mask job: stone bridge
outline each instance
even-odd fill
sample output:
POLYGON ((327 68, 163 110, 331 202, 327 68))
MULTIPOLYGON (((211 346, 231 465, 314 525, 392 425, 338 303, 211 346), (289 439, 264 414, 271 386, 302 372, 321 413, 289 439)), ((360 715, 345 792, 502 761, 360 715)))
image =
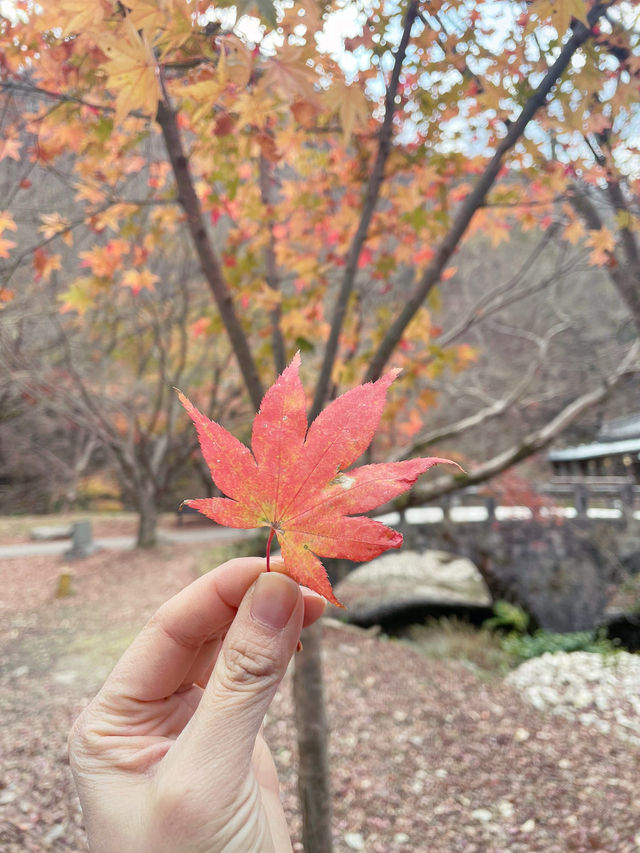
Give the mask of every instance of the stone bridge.
POLYGON ((419 551, 440 550, 469 558, 481 573, 494 600, 505 599, 525 608, 539 627, 557 631, 590 629, 601 620, 612 592, 627 577, 640 571, 640 521, 632 517, 601 519, 580 518, 547 520, 498 519, 489 517, 485 521, 457 522, 447 518, 440 522, 416 524, 402 523, 396 527, 404 534, 406 547, 419 551))
MULTIPOLYGON (((601 623, 612 594, 627 577, 640 572, 640 512, 619 512, 618 517, 592 518, 584 512, 572 518, 513 518, 499 511, 489 502, 488 506, 461 507, 458 513, 427 508, 421 513, 409 509, 402 519, 387 517, 383 519, 404 534, 405 548, 416 551, 444 551, 470 559, 478 568, 494 600, 508 600, 523 607, 530 614, 532 626, 554 631, 588 630, 601 623)), ((343 577, 352 565, 335 566, 334 578, 343 577)))

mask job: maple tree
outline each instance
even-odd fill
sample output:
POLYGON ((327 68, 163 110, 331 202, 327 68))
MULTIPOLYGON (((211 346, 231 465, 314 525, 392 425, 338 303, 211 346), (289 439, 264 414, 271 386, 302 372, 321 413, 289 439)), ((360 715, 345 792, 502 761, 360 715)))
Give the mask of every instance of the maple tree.
MULTIPOLYGON (((611 283, 638 327, 638 137, 633 132, 640 61, 636 3, 565 0, 501 3, 442 0, 354 8, 336 52, 323 32, 342 5, 305 0, 276 8, 264 0, 227 7, 181 0, 80 3, 76 0, 57 0, 40 7, 18 0, 1 20, 0 85, 3 101, 0 164, 5 192, 0 215, 0 304, 9 309, 29 275, 66 308, 63 322, 99 323, 95 306, 119 293, 160 301, 161 264, 153 265, 166 244, 189 237, 217 309, 192 319, 211 340, 226 335, 251 407, 257 411, 265 388, 297 349, 304 350, 306 369, 318 376, 310 412, 313 420, 342 387, 381 378, 390 359, 402 370, 371 457, 399 459, 515 411, 521 428, 508 444, 506 430, 494 430, 486 456, 464 465, 468 475, 440 475, 413 489, 409 501, 423 501, 492 476, 543 447, 637 371, 637 350, 626 340, 607 350, 585 385, 570 383, 538 420, 522 396, 537 373, 529 368, 494 400, 486 401, 453 421, 433 425, 433 401, 442 379, 482 358, 463 337, 510 300, 525 299, 539 284, 505 287, 488 274, 469 314, 445 328, 437 322, 438 300, 459 292, 466 247, 485 240, 485 257, 494 258, 515 235, 519 244, 534 232, 544 232, 532 268, 551 250, 580 252, 611 283), (25 215, 24 198, 44 173, 63 181, 65 201, 40 206, 35 222, 25 215)), ((536 363, 549 366, 554 319, 546 330, 535 330, 536 363)), ((304 839, 307 849, 331 850, 330 836, 304 839)), ((305 810, 326 807, 322 796, 305 797, 305 810)), ((314 653, 310 642, 300 659, 302 671, 314 653)))
POLYGON ((185 500, 186 504, 222 525, 239 528, 269 527, 270 532, 267 544, 267 571, 274 532, 280 545, 286 573, 340 607, 318 556, 365 561, 402 544, 402 535, 373 518, 353 514, 366 512, 410 489, 418 477, 434 465, 451 461, 432 457, 349 468, 368 448, 379 422, 388 387, 399 372, 392 369, 376 382, 359 386, 336 399, 307 427, 306 398, 299 376, 300 357, 298 353, 273 386, 266 393, 253 423, 251 451, 224 428, 200 413, 182 393, 178 395, 196 427, 203 454, 217 487, 228 497, 185 500))
MULTIPOLYGON (((96 300, 90 310, 91 324, 84 318, 40 311, 43 283, 25 284, 0 317, 0 356, 6 368, 6 382, 0 382, 3 417, 0 421, 0 446, 8 448, 3 472, 9 506, 29 512, 48 495, 49 509, 67 505, 82 488, 80 480, 105 470, 118 485, 124 500, 138 511, 137 545, 147 546, 155 544, 158 510, 175 508, 170 492, 177 479, 186 482, 185 475, 196 445, 170 386, 187 381, 198 385, 206 378, 207 391, 198 396, 211 412, 223 412, 231 425, 241 393, 235 375, 227 370, 231 355, 223 339, 212 345, 202 330, 203 295, 195 282, 191 261, 180 256, 180 248, 172 245, 171 264, 165 260, 162 279, 154 295, 123 290, 96 300), (20 473, 39 470, 40 480, 30 473, 28 497, 18 482, 20 473), (16 452, 27 437, 40 449, 37 454, 16 452), (171 297, 158 300, 156 296, 168 293, 171 297)), ((55 290, 55 272, 49 286, 55 290)))

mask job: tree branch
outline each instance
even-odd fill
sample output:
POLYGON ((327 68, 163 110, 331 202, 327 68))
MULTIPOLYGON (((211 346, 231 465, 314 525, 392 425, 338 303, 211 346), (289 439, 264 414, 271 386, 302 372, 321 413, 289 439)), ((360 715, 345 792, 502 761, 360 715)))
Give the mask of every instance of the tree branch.
MULTIPOLYGON (((640 275, 640 264, 638 260, 638 251, 634 236, 627 227, 628 236, 619 238, 628 263, 622 265, 618 251, 609 252, 612 262, 606 269, 620 296, 629 310, 636 327, 640 333, 640 288, 637 283, 640 275)), ((596 231, 604 227, 603 221, 598 211, 585 190, 579 184, 574 183, 568 199, 589 230, 596 231)), ((607 183, 610 199, 616 198, 618 203, 622 202, 624 206, 616 209, 628 210, 625 203, 619 185, 613 189, 612 197, 609 180, 607 183)))
MULTIPOLYGON (((267 212, 267 225, 269 237, 265 252, 266 281, 270 289, 277 293, 280 292, 280 282, 277 269, 276 258, 274 228, 274 222, 271 209, 274 202, 273 195, 273 186, 274 182, 273 167, 261 153, 259 159, 259 168, 260 186, 262 202, 267 212)), ((285 345, 280 326, 281 314, 281 308, 279 303, 271 310, 272 342, 275 367, 278 374, 282 373, 286 366, 286 356, 285 345)))
POLYGON ((389 461, 399 461, 410 458, 425 451, 428 446, 461 434, 505 413, 520 399, 533 379, 540 366, 547 356, 549 345, 553 337, 566 329, 566 324, 558 324, 543 338, 534 337, 534 341, 538 347, 538 356, 530 361, 527 369, 524 375, 507 396, 499 400, 494 401, 489 405, 469 416, 446 426, 423 433, 419 436, 411 446, 395 454, 389 461))
POLYGON ((449 231, 438 248, 432 261, 425 271, 413 292, 383 338, 369 365, 365 381, 372 381, 379 377, 409 323, 432 289, 438 282, 444 269, 466 231, 475 213, 481 205, 500 172, 505 155, 515 145, 538 110, 544 106, 548 96, 568 66, 574 54, 591 35, 591 28, 604 12, 606 4, 595 4, 588 14, 589 27, 578 21, 574 23, 571 35, 563 47, 558 57, 525 105, 517 120, 511 124, 507 133, 470 194, 463 203, 449 231))
POLYGON ((443 476, 422 485, 415 486, 409 497, 407 505, 421 505, 463 487, 486 481, 512 466, 546 447, 588 409, 606 399, 617 385, 627 376, 640 373, 638 358, 640 351, 640 344, 636 341, 615 371, 605 378, 599 386, 586 392, 572 401, 551 420, 541 428, 532 432, 521 441, 465 474, 443 476))
POLYGON ((162 132, 178 189, 178 200, 186 214, 188 226, 201 264, 203 273, 212 292, 235 355, 253 406, 257 411, 263 396, 263 387, 245 334, 234 307, 232 296, 226 284, 220 262, 207 234, 200 204, 192 179, 176 120, 176 113, 163 100, 158 103, 157 120, 162 132))
MULTIPOLYGON (((624 250, 628 266, 637 274, 640 270, 640 254, 636 238, 634 234, 628 226, 619 224, 619 229, 620 241, 624 250)), ((630 216, 630 211, 619 182, 611 173, 607 180, 607 191, 612 204, 617 213, 630 216)))
POLYGON ((378 149, 365 194, 359 224, 348 251, 343 278, 334 308, 329 334, 319 375, 309 420, 315 419, 324 406, 338 349, 339 341, 351 293, 354 285, 358 263, 378 200, 388 158, 392 147, 393 121, 396 108, 395 99, 397 94, 401 72, 411 35, 411 31, 418 12, 418 0, 411 0, 406 13, 401 39, 395 55, 394 65, 385 96, 385 113, 378 140, 378 149))

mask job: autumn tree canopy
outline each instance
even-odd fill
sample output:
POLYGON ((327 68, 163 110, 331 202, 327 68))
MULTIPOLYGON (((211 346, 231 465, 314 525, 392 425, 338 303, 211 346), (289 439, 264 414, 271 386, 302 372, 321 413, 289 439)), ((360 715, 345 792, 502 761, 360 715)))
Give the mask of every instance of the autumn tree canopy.
MULTIPOLYGON (((309 408, 313 418, 340 389, 379 377, 389 364, 403 368, 374 455, 401 458, 437 440, 478 428, 520 405, 519 434, 492 428, 485 451, 465 462, 468 476, 443 475, 412 492, 418 501, 491 476, 543 447, 638 369, 637 334, 640 329, 639 167, 638 96, 640 56, 638 2, 581 0, 342 2, 248 0, 214 5, 200 0, 53 0, 39 5, 17 0, 0 12, 0 182, 0 298, 4 348, 12 350, 32 309, 20 301, 32 291, 65 328, 96 326, 112 307, 171 299, 165 288, 173 246, 190 244, 213 300, 184 319, 188 335, 226 341, 237 368, 230 381, 243 380, 248 407, 258 408, 264 390, 297 350, 305 351, 305 388, 316 382, 309 408), (475 405, 431 430, 431 412, 439 379, 482 359, 467 337, 472 328, 484 328, 482 343, 494 366, 497 335, 508 334, 516 343, 501 354, 514 365, 497 394, 478 382, 475 405), (583 345, 592 369, 577 382, 564 375, 552 345, 567 327, 579 341, 585 305, 602 321, 605 287, 612 289, 629 322, 611 327, 603 347, 583 345), (485 323, 519 301, 525 314, 496 330, 485 323), (569 272, 565 258, 574 263, 573 299, 559 291, 569 272), (527 296, 536 291, 550 295, 544 312, 532 308, 527 296), (522 399, 528 387, 544 414, 536 419, 522 399), (37 193, 46 177, 56 184, 54 196, 37 193), (448 328, 439 323, 439 301, 449 305, 448 328), (514 269, 497 281, 506 256, 514 269), (457 299, 473 286, 467 305, 457 299)), ((311 637, 298 657, 296 679, 306 851, 331 851, 328 792, 306 785, 327 778, 326 751, 305 721, 322 709, 317 638, 311 637)), ((211 399, 211 378, 185 388, 202 410, 211 399)))
MULTIPOLYGON (((581 252, 614 286, 639 327, 638 266, 638 13, 636 3, 551 0, 517 3, 413 2, 384 5, 302 2, 219 5, 181 0, 84 3, 58 0, 42 7, 19 1, 1 22, 2 157, 8 203, 0 214, 3 304, 9 306, 27 276, 53 293, 66 322, 91 323, 111 300, 154 298, 162 272, 158 259, 171 242, 190 240, 214 300, 188 322, 191 333, 227 336, 252 405, 297 348, 317 377, 312 415, 342 386, 378 377, 390 360, 405 370, 391 410, 395 423, 410 424, 403 434, 422 441, 434 395, 429 381, 446 369, 461 370, 477 357, 465 340, 451 340, 434 318, 439 297, 454 285, 462 242, 482 238, 491 250, 532 233, 553 234, 553 241, 581 252), (40 173, 57 174, 61 192, 28 217, 23 203, 40 173)), ((621 350, 619 362, 604 365, 596 398, 636 363, 621 350)), ((520 448, 507 449, 497 468, 525 452, 520 448)), ((537 444, 547 442, 565 421, 561 419, 537 444)), ((389 429, 388 451, 398 433, 389 429)))

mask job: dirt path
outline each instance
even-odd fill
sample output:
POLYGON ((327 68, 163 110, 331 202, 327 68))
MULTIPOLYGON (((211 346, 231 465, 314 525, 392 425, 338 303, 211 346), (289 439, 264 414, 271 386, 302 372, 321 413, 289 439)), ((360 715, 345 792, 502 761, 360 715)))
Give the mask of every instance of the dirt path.
MULTIPOLYGON (((640 796, 637 789, 638 749, 529 708, 500 679, 484 677, 462 663, 429 660, 400 644, 341 627, 326 626, 325 635, 328 710, 333 733, 331 741, 336 853, 362 850, 368 853, 559 853, 590 851, 636 853, 640 848, 640 796)), ((152 552, 99 553, 74 565, 73 596, 59 600, 53 596, 62 562, 53 556, 3 561, 0 600, 0 754, 0 849, 5 853, 29 851, 86 851, 80 812, 70 779, 65 744, 69 724, 99 686, 120 652, 155 608, 212 561, 204 545, 179 546, 167 544, 152 552)), ((288 683, 272 705, 266 728, 283 779, 285 804, 296 839, 300 831, 295 793, 295 737, 288 683)))

